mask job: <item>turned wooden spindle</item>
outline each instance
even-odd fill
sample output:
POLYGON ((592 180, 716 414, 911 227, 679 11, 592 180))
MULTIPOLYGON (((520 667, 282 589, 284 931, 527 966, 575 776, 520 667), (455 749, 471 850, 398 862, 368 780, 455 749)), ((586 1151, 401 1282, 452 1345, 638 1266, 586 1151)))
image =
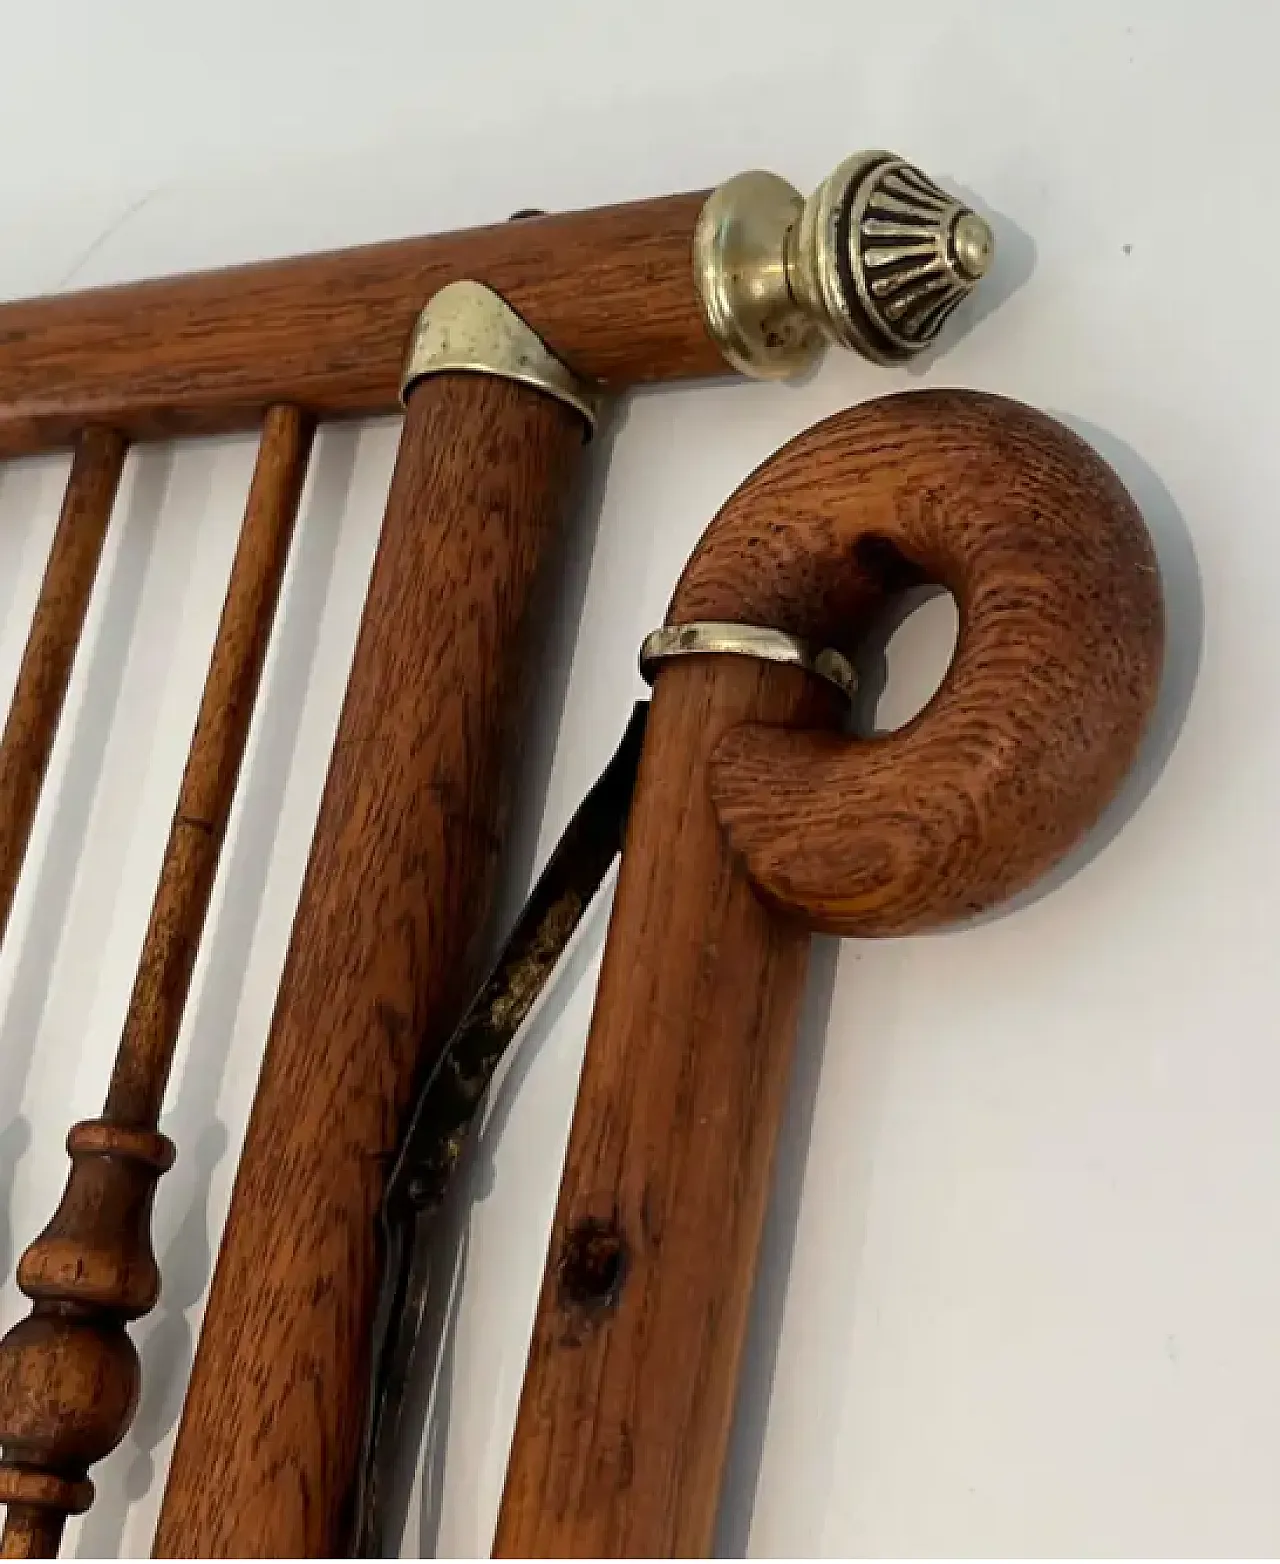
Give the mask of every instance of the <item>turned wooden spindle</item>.
POLYGON ((850 654, 892 593, 911 581, 938 581, 955 595, 962 624, 953 665, 929 705, 900 732, 858 741, 813 717, 820 690, 809 674, 721 656, 670 662, 657 677, 493 1551, 503 1557, 704 1557, 710 1555, 742 1347, 811 929, 873 937, 930 928, 987 908, 1038 877, 1091 826, 1130 765, 1158 688, 1164 638, 1159 573, 1142 520, 1116 477, 1082 441, 1041 413, 995 397, 945 391, 889 397, 836 416, 802 435, 751 475, 712 523, 678 584, 666 622, 733 621, 774 627, 850 654))
POLYGON ((0 939, 6 929, 103 547, 127 451, 127 441, 111 428, 86 428, 77 441, 58 523, 52 542, 0 746, 0 939))
POLYGON ((149 1231, 156 1181, 173 1164, 174 1146, 156 1127, 238 776, 306 469, 312 426, 308 417, 290 406, 268 410, 246 512, 136 978, 102 1116, 72 1127, 66 1144, 73 1166, 58 1211, 21 1259, 17 1278, 33 1309, 0 1343, 0 1500, 9 1505, 0 1556, 54 1557, 66 1517, 86 1510, 94 1496, 87 1469, 119 1445, 132 1421, 140 1390, 140 1363, 125 1326, 153 1309, 161 1286, 149 1231))

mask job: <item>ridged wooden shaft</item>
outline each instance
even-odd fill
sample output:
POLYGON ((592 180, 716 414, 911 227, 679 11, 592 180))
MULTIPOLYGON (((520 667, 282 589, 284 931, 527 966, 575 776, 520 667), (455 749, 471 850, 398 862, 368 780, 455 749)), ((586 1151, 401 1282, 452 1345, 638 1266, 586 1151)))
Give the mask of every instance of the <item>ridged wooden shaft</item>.
POLYGON ((94 1497, 86 1472, 119 1444, 132 1422, 140 1390, 140 1367, 125 1325, 153 1309, 161 1283, 151 1244, 150 1219, 157 1181, 173 1162, 174 1147, 156 1126, 237 780, 299 500, 311 435, 311 422, 294 408, 278 407, 267 417, 249 500, 133 992, 102 1118, 74 1126, 67 1140, 73 1167, 57 1213, 20 1261, 17 1281, 34 1308, 0 1343, 0 1500, 10 1505, 1 1551, 8 1557, 55 1557, 66 1515, 84 1512, 94 1497))
POLYGON ((155 1541, 158 1557, 331 1557, 344 1546, 365 1409, 378 1256, 375 1216, 401 1116, 423 1055, 442 1042, 476 972, 477 938, 487 919, 506 812, 505 781, 525 693, 533 593, 584 445, 580 416, 530 388, 477 375, 444 375, 423 381, 411 395, 343 710, 155 1541))
POLYGON ((114 430, 94 426, 84 431, 77 443, 57 528, 54 535, 0 747, 0 939, 8 921, 91 594, 127 450, 127 441, 114 430))
POLYGON ((494 1549, 498 1557, 708 1557, 776 1136, 785 1101, 810 935, 762 906, 722 839, 707 787, 707 759, 726 732, 745 722, 823 724, 837 716, 835 697, 800 670, 723 656, 671 664, 658 679, 618 884, 494 1549))

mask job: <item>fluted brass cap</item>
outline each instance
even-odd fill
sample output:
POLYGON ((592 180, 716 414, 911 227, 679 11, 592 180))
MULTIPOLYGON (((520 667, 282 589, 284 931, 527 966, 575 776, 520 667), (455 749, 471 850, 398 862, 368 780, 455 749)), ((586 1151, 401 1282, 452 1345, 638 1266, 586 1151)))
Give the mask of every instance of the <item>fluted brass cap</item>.
POLYGON ((950 315, 990 267, 995 242, 989 225, 908 162, 886 151, 869 151, 846 160, 807 200, 779 176, 757 171, 739 175, 714 191, 703 208, 694 237, 694 274, 708 330, 730 363, 753 378, 784 378, 809 368, 830 340, 884 365, 905 361, 933 341, 950 315))

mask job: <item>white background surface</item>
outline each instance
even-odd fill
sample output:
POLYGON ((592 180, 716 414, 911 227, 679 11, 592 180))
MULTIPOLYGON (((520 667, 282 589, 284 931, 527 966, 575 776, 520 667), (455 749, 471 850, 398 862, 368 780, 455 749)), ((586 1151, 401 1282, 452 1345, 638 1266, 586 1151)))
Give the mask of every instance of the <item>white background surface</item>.
MULTIPOLYGON (((1009 914, 943 937, 818 951, 722 1525, 725 1551, 785 1554, 1268 1554, 1280 1550, 1280 1072, 1275 886, 1280 837, 1280 640, 1274 622, 1280 430, 1275 293, 1278 12, 1261 3, 865 4, 852 0, 424 5, 414 0, 231 0, 199 9, 155 0, 0 5, 0 294, 12 296, 500 218, 520 206, 567 207, 706 185, 745 166, 771 167, 809 189, 849 150, 892 146, 979 201, 997 226, 1001 257, 986 298, 924 370, 891 374, 839 357, 799 389, 726 385, 646 395, 630 405, 577 536, 558 666, 542 698, 543 792, 528 802, 517 861, 525 882, 612 746, 636 686, 633 653, 713 509, 752 466, 798 430, 845 403, 900 386, 962 384, 1018 396, 1062 416, 1114 463, 1144 509, 1165 568, 1173 643, 1157 725, 1136 778, 1100 832, 1045 894, 1009 914)), ((253 443, 228 440, 132 457, 0 970, 0 1274, 51 1212, 64 1179, 66 1125, 98 1108, 130 983, 247 486, 253 443)), ((83 1556, 146 1552, 336 719, 397 431, 328 430, 320 442, 165 1125, 181 1149, 156 1209, 165 1296, 140 1336, 147 1387, 134 1433, 97 1475, 102 1499, 68 1544, 83 1556)), ((484 1554, 489 1541, 605 919, 600 911, 529 1033, 454 1217, 466 1251, 405 1550, 484 1554)), ((15 672, 66 468, 52 459, 0 472, 0 691, 15 672)), ((913 710, 945 663, 953 627, 944 601, 919 613, 893 643, 885 722, 913 710)), ((0 1324, 22 1312, 6 1283, 0 1324)))

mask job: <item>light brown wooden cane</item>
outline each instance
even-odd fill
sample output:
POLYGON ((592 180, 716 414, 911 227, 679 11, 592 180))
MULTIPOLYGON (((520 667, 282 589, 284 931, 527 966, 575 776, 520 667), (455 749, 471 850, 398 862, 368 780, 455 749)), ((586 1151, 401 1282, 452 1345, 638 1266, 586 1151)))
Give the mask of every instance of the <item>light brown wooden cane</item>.
POLYGON ((712 619, 771 625, 851 653, 890 595, 913 581, 936 579, 955 592, 961 617, 957 655, 940 689, 912 724, 880 739, 854 739, 803 708, 821 688, 802 673, 720 656, 670 664, 658 675, 498 1523, 494 1554, 505 1557, 703 1557, 710 1553, 776 1133, 783 1107, 810 928, 878 936, 934 926, 989 907, 1042 874, 1094 821, 1131 763, 1157 692, 1164 636, 1159 578, 1146 528, 1117 478, 1079 439, 1040 413, 1002 399, 963 393, 915 393, 863 405, 811 429, 753 473, 711 524, 676 588, 667 623, 712 619))

